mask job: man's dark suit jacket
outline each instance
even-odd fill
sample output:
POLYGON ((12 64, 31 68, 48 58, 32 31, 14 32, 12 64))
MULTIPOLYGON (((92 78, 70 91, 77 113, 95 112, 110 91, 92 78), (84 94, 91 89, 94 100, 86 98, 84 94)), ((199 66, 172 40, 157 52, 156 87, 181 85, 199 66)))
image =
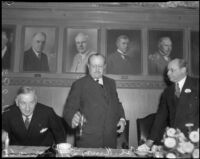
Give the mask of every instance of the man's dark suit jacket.
POLYGON ((83 127, 83 133, 81 137, 76 140, 77 147, 87 147, 94 148, 107 147, 116 148, 117 138, 117 124, 121 117, 125 118, 124 110, 119 100, 117 95, 115 82, 111 79, 103 76, 103 84, 104 82, 103 88, 96 82, 93 79, 89 74, 73 83, 72 87, 65 105, 64 112, 64 117, 68 124, 71 126, 73 115, 79 110, 85 117, 87 121, 83 127))
POLYGON ((2 116, 2 129, 3 129, 8 132, 11 146, 12 145, 19 145, 40 146, 50 146, 55 143, 58 143, 65 142, 66 138, 65 131, 60 119, 59 118, 55 113, 53 109, 49 107, 39 103, 38 102, 33 113, 33 114, 28 130, 26 128, 23 119, 22 114, 18 106, 14 105, 11 106, 6 109, 2 116))
POLYGON ((151 130, 151 134, 149 138, 159 143, 159 142, 162 138, 163 133, 165 130, 166 126, 172 127, 174 128, 178 128, 186 135, 188 135, 188 130, 186 126, 184 125, 187 123, 193 123, 194 125, 193 129, 195 129, 200 126, 199 125, 199 79, 192 78, 188 76, 187 76, 186 80, 183 86, 179 99, 174 95, 175 89, 175 84, 173 84, 167 88, 166 89, 163 94, 161 98, 161 100, 157 113, 153 126, 151 130))
POLYGON ((11 67, 11 50, 9 44, 7 47, 7 52, 6 50, 5 54, 2 59, 2 69, 10 69, 11 67))
POLYGON ((48 61, 47 56, 43 53, 41 53, 41 58, 39 59, 34 52, 32 48, 28 49, 30 50, 25 51, 24 55, 23 70, 26 71, 39 71, 48 72, 49 70, 48 61))
POLYGON ((128 57, 130 56, 125 56, 125 59, 122 58, 120 53, 117 50, 116 52, 112 54, 108 57, 107 64, 107 73, 112 74, 136 74, 140 73, 140 65, 138 60, 136 61, 135 59, 128 57))

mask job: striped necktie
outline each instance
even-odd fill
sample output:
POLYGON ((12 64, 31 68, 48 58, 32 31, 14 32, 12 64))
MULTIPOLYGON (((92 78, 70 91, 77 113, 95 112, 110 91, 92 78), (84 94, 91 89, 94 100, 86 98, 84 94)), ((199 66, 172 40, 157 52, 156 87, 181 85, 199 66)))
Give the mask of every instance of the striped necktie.
POLYGON ((181 93, 180 90, 179 84, 177 82, 175 85, 175 94, 177 98, 179 98, 181 93))
POLYGON ((26 116, 25 122, 25 126, 27 130, 28 129, 30 122, 28 116, 26 116))

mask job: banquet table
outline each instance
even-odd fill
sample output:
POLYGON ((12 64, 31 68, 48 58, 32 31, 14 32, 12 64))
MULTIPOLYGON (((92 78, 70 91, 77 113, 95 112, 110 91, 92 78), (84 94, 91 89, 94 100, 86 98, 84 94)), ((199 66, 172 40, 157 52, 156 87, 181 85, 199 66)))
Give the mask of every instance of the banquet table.
POLYGON ((60 154, 52 147, 45 147, 39 146, 41 147, 35 146, 9 146, 7 153, 8 154, 2 153, 2 157, 132 157, 130 158, 137 157, 137 155, 130 149, 120 149, 102 148, 82 148, 72 147, 69 153, 64 154, 60 154))

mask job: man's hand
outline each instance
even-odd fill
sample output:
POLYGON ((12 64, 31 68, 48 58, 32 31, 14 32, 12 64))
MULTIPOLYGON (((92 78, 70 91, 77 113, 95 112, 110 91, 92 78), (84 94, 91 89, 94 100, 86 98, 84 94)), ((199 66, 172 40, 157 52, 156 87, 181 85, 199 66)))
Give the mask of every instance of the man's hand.
POLYGON ((5 142, 8 138, 8 133, 4 130, 2 128, 2 143, 6 144, 5 143, 5 142))
POLYGON ((81 121, 83 125, 86 121, 85 117, 82 115, 81 114, 79 111, 75 113, 72 119, 72 128, 74 128, 78 126, 80 122, 81 124, 81 121), (82 121, 81 119, 82 116, 82 121))
POLYGON ((152 140, 147 140, 144 144, 140 145, 137 149, 140 151, 149 151, 152 146, 154 141, 152 140))
POLYGON ((119 127, 119 129, 117 131, 117 133, 122 133, 124 131, 126 123, 125 119, 120 119, 117 125, 117 127, 119 127))
POLYGON ((72 119, 72 128, 73 128, 77 127, 80 121, 81 117, 81 115, 79 111, 75 113, 72 119))

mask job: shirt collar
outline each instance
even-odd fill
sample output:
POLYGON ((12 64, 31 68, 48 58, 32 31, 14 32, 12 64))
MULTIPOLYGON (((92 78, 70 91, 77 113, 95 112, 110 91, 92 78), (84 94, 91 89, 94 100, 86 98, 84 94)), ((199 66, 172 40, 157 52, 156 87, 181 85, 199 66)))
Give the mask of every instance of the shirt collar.
POLYGON ((100 79, 95 79, 95 81, 98 80, 100 81, 98 83, 102 85, 103 85, 103 78, 98 78, 100 79))
POLYGON ((80 53, 79 54, 82 59, 84 59, 87 55, 89 52, 90 51, 85 52, 84 54, 80 53))
MULTIPOLYGON (((33 114, 29 115, 31 116, 28 116, 29 121, 31 121, 33 114)), ((26 120, 26 116, 22 115, 24 122, 26 120)))
POLYGON ((186 79, 186 75, 184 78, 177 82, 179 85, 180 90, 181 92, 186 79))
POLYGON ((38 52, 33 48, 32 48, 37 57, 38 57, 40 53, 38 52))
POLYGON ((123 55, 127 55, 125 53, 118 49, 117 50, 118 52, 123 55))

